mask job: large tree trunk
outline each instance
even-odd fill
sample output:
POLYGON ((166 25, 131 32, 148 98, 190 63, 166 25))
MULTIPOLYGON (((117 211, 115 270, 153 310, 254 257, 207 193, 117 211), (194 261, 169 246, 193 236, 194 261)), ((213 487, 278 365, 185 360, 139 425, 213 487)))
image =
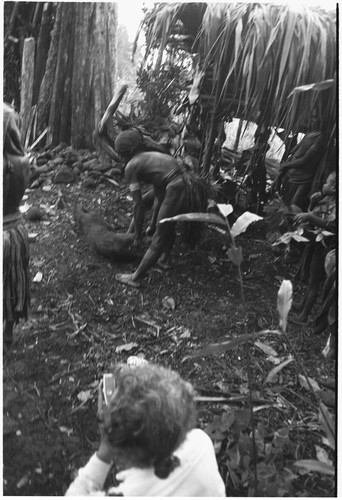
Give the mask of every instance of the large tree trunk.
POLYGON ((39 134, 48 126, 47 144, 54 146, 62 142, 70 144, 75 148, 92 148, 92 133, 99 122, 113 95, 116 69, 116 55, 117 5, 113 3, 88 3, 60 2, 57 6, 56 18, 51 40, 45 73, 39 90, 38 107, 38 126, 37 134, 39 134))
POLYGON ((46 63, 48 55, 50 44, 51 18, 51 15, 53 11, 53 2, 46 2, 43 7, 42 16, 37 43, 35 70, 33 90, 33 104, 37 104, 38 101, 39 91, 46 67, 46 63))
POLYGON ((61 5, 60 3, 56 13, 56 18, 51 35, 51 39, 48 57, 44 75, 40 87, 37 108, 37 134, 39 135, 44 131, 48 124, 49 118, 52 94, 53 84, 56 69, 60 34, 61 29, 62 13, 61 5))
POLYGON ((48 143, 55 145, 61 142, 67 142, 70 135, 70 119, 71 121, 70 110, 72 113, 70 97, 70 83, 73 60, 73 48, 74 42, 73 29, 75 22, 75 9, 74 4, 70 3, 60 4, 61 12, 61 27, 59 36, 59 40, 56 69, 54 79, 51 104, 50 107, 48 143))
POLYGON ((72 100, 71 143, 75 148, 92 147, 92 133, 100 120, 114 93, 116 51, 117 5, 113 3, 89 3, 76 5, 74 62, 72 86, 72 100), (91 38, 94 43, 89 43, 91 38))

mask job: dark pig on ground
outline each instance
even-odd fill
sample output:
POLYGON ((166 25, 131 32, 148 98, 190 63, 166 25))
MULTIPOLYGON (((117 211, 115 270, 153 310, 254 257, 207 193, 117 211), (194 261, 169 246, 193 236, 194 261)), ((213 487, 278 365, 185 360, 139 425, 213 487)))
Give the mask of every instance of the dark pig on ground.
POLYGON ((87 242, 95 252, 102 256, 115 261, 134 261, 138 256, 136 250, 133 246, 134 240, 134 234, 122 233, 116 232, 114 228, 107 223, 97 214, 82 207, 76 207, 74 211, 74 219, 81 235, 84 236, 87 242))

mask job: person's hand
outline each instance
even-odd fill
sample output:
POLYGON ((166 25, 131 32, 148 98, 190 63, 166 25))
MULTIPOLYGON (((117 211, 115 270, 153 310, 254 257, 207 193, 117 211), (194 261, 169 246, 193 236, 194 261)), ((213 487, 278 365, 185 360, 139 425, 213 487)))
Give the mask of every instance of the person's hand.
POLYGON ((98 388, 98 402, 97 417, 99 422, 100 444, 97 453, 98 458, 104 462, 110 464, 114 459, 114 450, 110 443, 108 439, 108 435, 106 431, 104 423, 106 414, 106 406, 103 397, 103 382, 101 381, 98 388))
POLYGON ((317 192, 313 193, 310 197, 311 204, 316 202, 322 198, 322 193, 320 192, 317 192))
POLYGON ((310 221, 311 217, 310 213, 306 213, 308 212, 304 213, 299 213, 295 215, 293 220, 294 222, 294 224, 299 224, 303 223, 308 222, 310 221))
POLYGON ((132 247, 133 245, 133 249, 138 251, 142 249, 143 245, 143 238, 135 238, 132 247))
POLYGON ((281 187, 283 174, 283 173, 279 172, 269 189, 269 193, 273 196, 277 191, 278 193, 281 187))
POLYGON ((314 207, 316 203, 320 201, 323 197, 323 194, 320 192, 315 192, 310 196, 310 200, 309 209, 310 210, 314 207))

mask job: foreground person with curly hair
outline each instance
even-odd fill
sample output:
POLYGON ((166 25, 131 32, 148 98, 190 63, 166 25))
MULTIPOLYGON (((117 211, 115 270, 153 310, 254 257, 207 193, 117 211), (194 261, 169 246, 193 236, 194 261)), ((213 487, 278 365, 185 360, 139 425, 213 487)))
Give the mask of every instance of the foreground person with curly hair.
POLYGON ((204 431, 195 428, 196 417, 193 388, 175 372, 152 364, 145 364, 140 366, 117 365, 114 371, 115 388, 107 406, 103 401, 101 386, 99 390, 99 411, 101 442, 99 448, 86 465, 78 471, 78 475, 67 491, 65 495, 95 495, 168 497, 166 496, 225 497, 225 486, 219 473, 214 450, 210 437, 204 431), (114 463, 117 472, 116 479, 119 484, 105 492, 104 486, 108 473, 114 463))

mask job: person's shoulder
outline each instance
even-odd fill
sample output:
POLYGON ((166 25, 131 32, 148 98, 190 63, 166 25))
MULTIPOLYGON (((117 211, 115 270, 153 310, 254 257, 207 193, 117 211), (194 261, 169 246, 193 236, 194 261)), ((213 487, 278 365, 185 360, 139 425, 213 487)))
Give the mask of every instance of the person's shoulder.
POLYGON ((150 159, 158 159, 169 160, 174 161, 175 159, 173 156, 165 152, 157 151, 145 151, 140 153, 136 156, 141 156, 141 158, 143 158, 147 160, 150 159))
POLYGON ((154 158, 154 156, 159 153, 155 153, 157 152, 139 151, 141 152, 138 152, 128 161, 127 166, 134 165, 140 165, 144 163, 148 162, 148 160, 154 158))
POLYGON ((184 459, 184 463, 189 462, 195 461, 197 462, 202 460, 205 456, 207 460, 211 457, 215 456, 214 447, 210 437, 202 430, 197 428, 189 431, 186 435, 185 439, 175 452, 174 454, 180 459, 181 463, 184 459))
POLYGON ((138 168, 140 167, 145 168, 153 168, 157 166, 162 168, 166 166, 173 169, 177 164, 177 160, 172 156, 168 154, 155 151, 147 151, 138 153, 128 162, 127 166, 138 168))
POLYGON ((201 436, 205 438, 209 438, 210 439, 207 433, 203 430, 199 428, 192 428, 188 433, 188 435, 199 437, 201 436))
POLYGON ((212 447, 212 441, 209 435, 204 431, 198 428, 195 428, 188 432, 187 437, 187 441, 194 443, 198 446, 199 445, 204 446, 208 446, 212 447))
POLYGON ((130 169, 134 169, 138 167, 144 162, 143 153, 137 153, 128 161, 125 167, 125 171, 129 170, 130 169))

